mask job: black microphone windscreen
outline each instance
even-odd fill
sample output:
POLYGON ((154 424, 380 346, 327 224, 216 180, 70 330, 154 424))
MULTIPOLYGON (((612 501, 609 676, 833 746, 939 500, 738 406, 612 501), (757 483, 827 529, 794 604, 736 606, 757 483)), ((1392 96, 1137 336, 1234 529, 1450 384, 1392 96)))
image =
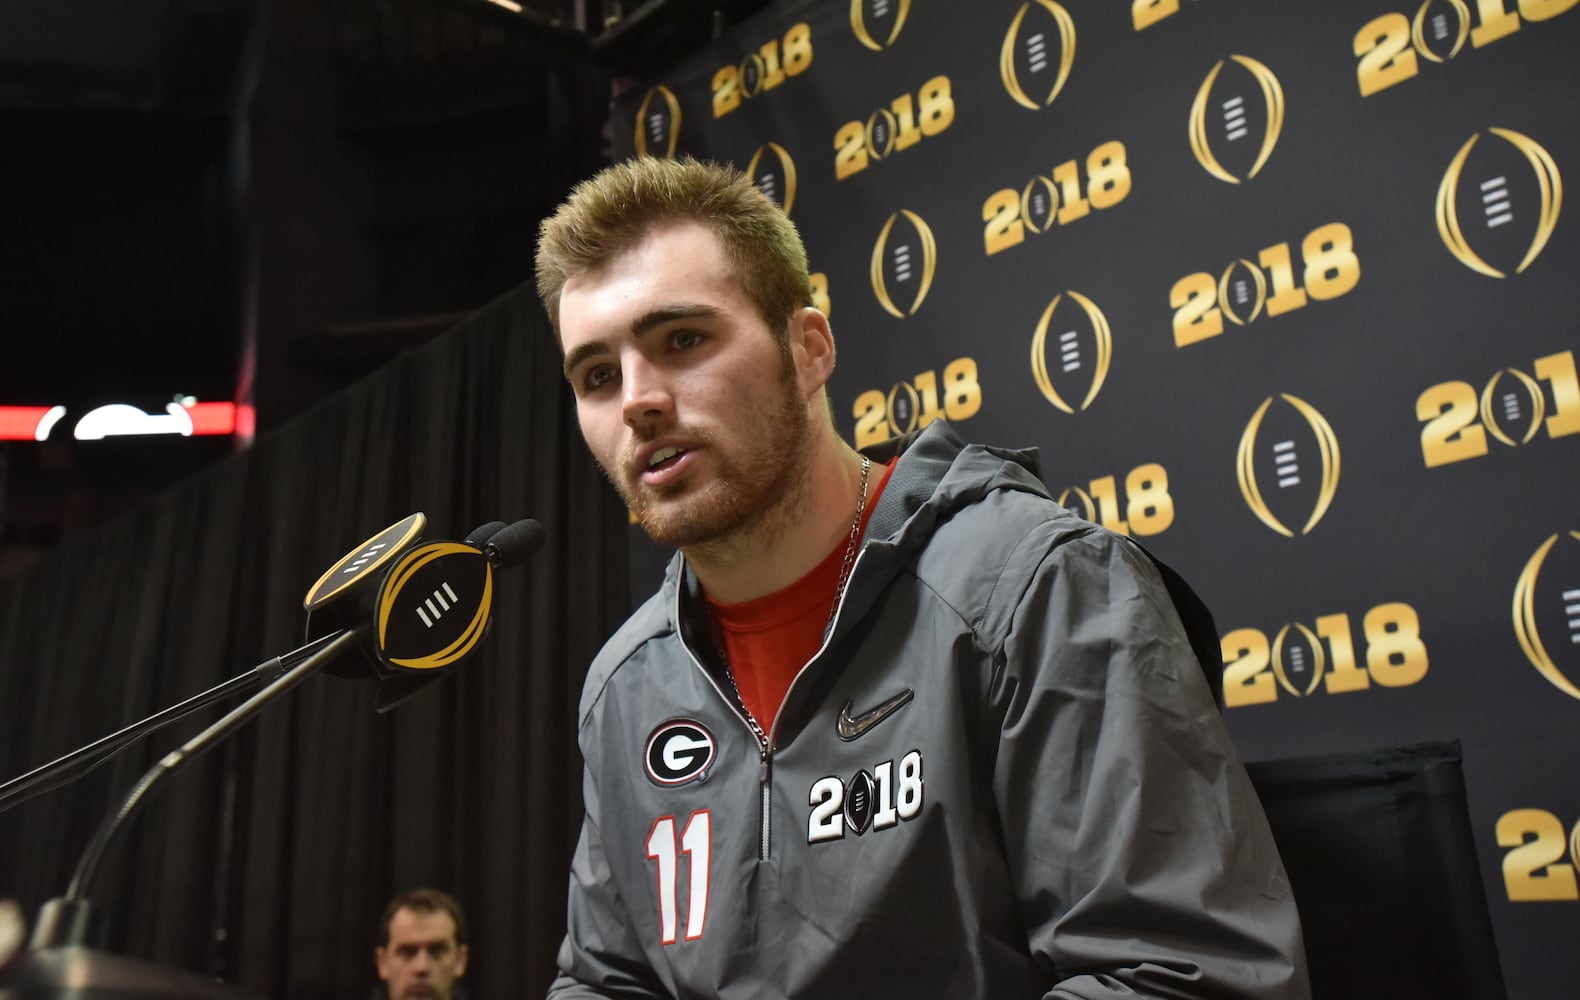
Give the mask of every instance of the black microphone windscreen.
POLYGON ((516 522, 492 535, 482 548, 490 563, 497 568, 504 568, 514 565, 541 548, 546 538, 545 529, 538 521, 528 518, 516 522))
POLYGON ((476 528, 466 536, 465 543, 481 550, 485 543, 500 531, 507 527, 506 521, 498 520, 492 520, 476 528))

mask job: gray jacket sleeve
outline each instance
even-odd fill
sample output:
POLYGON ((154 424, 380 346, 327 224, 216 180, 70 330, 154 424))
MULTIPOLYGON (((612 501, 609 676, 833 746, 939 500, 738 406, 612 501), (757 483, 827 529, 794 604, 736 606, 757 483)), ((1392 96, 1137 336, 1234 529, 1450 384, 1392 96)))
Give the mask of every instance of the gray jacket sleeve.
POLYGON ((1030 582, 1006 616, 988 702, 998 729, 992 781, 1008 859, 1032 953, 1056 984, 1046 998, 1192 997, 1304 999, 1310 996, 1297 910, 1268 825, 1165 588, 1145 554, 1120 536, 1097 530, 1056 545, 1039 529, 1021 543, 1015 556, 1030 582))
POLYGON ((547 992, 553 1000, 580 998, 627 998, 631 1000, 654 1000, 669 995, 656 981, 633 931, 631 922, 610 875, 597 824, 599 811, 596 789, 590 776, 584 776, 584 800, 586 811, 571 866, 567 912, 567 932, 558 955, 559 974, 547 992))

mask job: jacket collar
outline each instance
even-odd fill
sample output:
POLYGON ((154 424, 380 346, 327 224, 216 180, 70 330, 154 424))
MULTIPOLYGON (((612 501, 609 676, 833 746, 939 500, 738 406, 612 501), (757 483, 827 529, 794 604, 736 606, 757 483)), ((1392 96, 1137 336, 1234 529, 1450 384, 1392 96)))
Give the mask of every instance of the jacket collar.
MULTIPOLYGON (((870 518, 840 616, 841 622, 859 617, 897 565, 929 539, 938 522, 996 490, 1009 489, 1049 496, 1049 491, 1040 478, 1040 456, 1037 448, 1011 449, 965 443, 948 421, 940 419, 917 431, 861 450, 876 462, 886 462, 898 454, 899 460, 870 518), (857 577, 865 578, 861 600, 857 601, 857 577)), ((678 621, 672 621, 692 649, 710 649, 711 644, 690 633, 703 599, 700 585, 679 551, 671 558, 661 592, 666 606, 678 609, 678 621)))

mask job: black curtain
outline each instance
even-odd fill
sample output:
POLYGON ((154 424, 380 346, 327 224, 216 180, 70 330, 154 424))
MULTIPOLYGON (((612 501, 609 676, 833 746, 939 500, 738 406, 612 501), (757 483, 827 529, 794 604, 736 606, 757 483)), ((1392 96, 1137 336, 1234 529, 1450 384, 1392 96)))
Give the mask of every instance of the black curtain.
MULTIPOLYGON (((480 998, 535 995, 548 983, 562 927, 566 871, 579 819, 580 763, 575 744, 576 705, 587 662, 628 609, 626 512, 585 451, 551 331, 525 285, 439 338, 399 358, 225 461, 0 584, 0 781, 13 777, 229 678, 303 641, 302 597, 322 572, 359 543, 416 510, 427 515, 429 538, 460 538, 485 520, 536 517, 547 528, 548 542, 526 565, 499 573, 491 632, 473 658, 387 715, 374 712, 374 682, 317 675, 276 702, 241 732, 161 785, 109 851, 87 896, 107 919, 106 949, 219 976, 270 998, 362 997, 371 989, 377 915, 390 894, 420 884, 451 890, 467 909, 472 941, 471 993, 480 998)), ((145 740, 86 777, 0 814, 0 898, 15 898, 32 921, 46 899, 60 895, 99 822, 154 762, 219 716, 217 705, 145 740)))

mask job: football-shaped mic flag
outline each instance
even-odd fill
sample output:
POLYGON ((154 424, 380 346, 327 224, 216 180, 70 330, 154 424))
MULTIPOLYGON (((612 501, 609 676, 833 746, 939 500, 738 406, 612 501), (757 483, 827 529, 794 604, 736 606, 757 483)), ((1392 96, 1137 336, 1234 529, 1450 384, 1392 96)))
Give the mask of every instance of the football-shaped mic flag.
MULTIPOLYGON (((376 597, 389 568, 399 556, 417 543, 426 526, 425 514, 419 512, 410 515, 373 536, 332 565, 309 590, 304 602, 307 617, 305 638, 310 641, 325 638, 341 631, 368 628, 374 614, 376 597)), ((370 668, 361 656, 338 657, 322 667, 324 673, 334 676, 354 678, 369 676, 370 668)))
POLYGON ((473 652, 488 630, 492 614, 494 570, 518 564, 544 544, 545 530, 536 520, 490 521, 469 532, 465 541, 420 539, 426 519, 419 512, 385 529, 342 558, 310 589, 304 604, 309 613, 306 632, 309 641, 356 631, 359 656, 345 657, 322 668, 326 673, 347 677, 374 677, 380 681, 376 709, 382 713, 398 705, 473 652))
POLYGON ((503 522, 492 522, 472 532, 465 543, 438 541, 419 545, 402 555, 387 573, 376 601, 375 648, 381 665, 401 671, 430 671, 450 666, 470 654, 481 639, 492 614, 493 569, 514 566, 541 547, 546 534, 541 524, 530 517, 503 527, 503 522), (486 529, 487 537, 479 549, 475 541, 486 529))
POLYGON ((375 576, 398 554, 417 540, 426 526, 425 514, 417 512, 392 525, 370 538, 329 568, 308 591, 303 604, 304 609, 311 612, 351 590, 359 583, 375 576))
POLYGON ((468 544, 448 541, 421 544, 399 558, 387 574, 376 602, 375 649, 382 664, 398 670, 434 670, 452 665, 470 653, 482 637, 491 612, 493 591, 492 566, 482 551, 468 544))

